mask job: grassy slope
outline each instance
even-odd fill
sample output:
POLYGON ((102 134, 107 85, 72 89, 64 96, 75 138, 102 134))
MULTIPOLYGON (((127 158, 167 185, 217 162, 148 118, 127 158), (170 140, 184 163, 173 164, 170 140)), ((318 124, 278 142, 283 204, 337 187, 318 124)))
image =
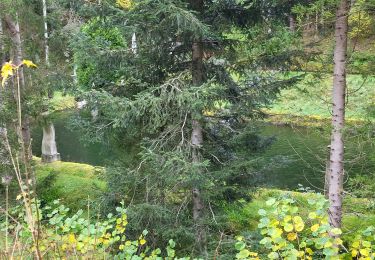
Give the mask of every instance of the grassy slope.
POLYGON ((88 197, 91 201, 97 199, 106 188, 106 183, 102 180, 103 168, 95 167, 91 165, 67 162, 56 162, 49 164, 42 164, 39 159, 35 159, 35 167, 38 185, 38 194, 45 202, 50 202, 56 199, 61 199, 62 203, 69 207, 74 212, 80 209, 85 209, 87 204, 88 197))
MULTIPOLYGON (((271 197, 277 198, 288 193, 296 199, 300 209, 301 215, 306 215, 309 209, 307 200, 312 194, 270 189, 261 189, 256 192, 252 201, 241 206, 237 206, 229 205, 226 210, 230 225, 232 230, 239 232, 245 230, 249 230, 253 231, 257 229, 258 221, 259 219, 258 210, 262 208, 267 208, 266 201, 271 197)), ((350 235, 354 232, 360 231, 371 225, 375 225, 375 217, 373 209, 373 201, 365 199, 361 199, 346 197, 344 200, 344 206, 343 229, 344 235, 350 235)))
MULTIPOLYGON (((304 117, 308 116, 314 119, 326 119, 330 117, 330 110, 332 81, 332 77, 327 75, 321 79, 314 78, 314 76, 310 74, 301 82, 295 87, 282 90, 278 99, 267 112, 271 114, 293 115, 295 116, 304 117)), ((375 100, 375 88, 373 87, 375 83, 375 77, 369 77, 366 79, 358 75, 348 75, 348 101, 346 115, 348 119, 357 120, 361 120, 366 119, 368 115, 374 112, 375 100)))

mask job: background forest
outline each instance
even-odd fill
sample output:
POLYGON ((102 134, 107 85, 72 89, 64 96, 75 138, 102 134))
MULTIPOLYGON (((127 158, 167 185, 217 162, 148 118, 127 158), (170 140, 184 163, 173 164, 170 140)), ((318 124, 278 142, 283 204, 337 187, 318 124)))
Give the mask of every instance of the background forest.
POLYGON ((0 111, 0 259, 375 259, 375 150, 374 146, 375 88, 375 0, 48 0, 0 0, 0 56, 1 64, 0 111))

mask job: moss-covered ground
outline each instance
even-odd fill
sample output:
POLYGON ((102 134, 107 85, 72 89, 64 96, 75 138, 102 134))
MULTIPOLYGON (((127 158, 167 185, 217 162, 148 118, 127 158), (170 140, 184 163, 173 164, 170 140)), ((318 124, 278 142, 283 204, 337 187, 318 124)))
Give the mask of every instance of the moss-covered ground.
POLYGON ((38 196, 47 203, 60 198, 62 204, 63 204, 70 208, 72 212, 87 208, 88 200, 93 201, 98 200, 106 188, 106 184, 103 178, 104 169, 100 167, 95 167, 90 165, 70 162, 57 162, 46 164, 41 163, 40 158, 35 158, 35 170, 38 184, 37 188, 38 196))

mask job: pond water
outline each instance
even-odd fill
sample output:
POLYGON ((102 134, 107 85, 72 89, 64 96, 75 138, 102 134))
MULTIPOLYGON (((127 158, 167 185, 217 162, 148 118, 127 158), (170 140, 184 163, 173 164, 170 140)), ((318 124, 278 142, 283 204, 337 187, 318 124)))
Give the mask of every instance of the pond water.
MULTIPOLYGON (((54 115, 52 121, 55 128, 57 149, 61 156, 62 161, 85 163, 97 166, 104 166, 107 160, 113 159, 115 157, 109 146, 98 143, 84 143, 81 139, 81 133, 77 130, 73 130, 68 127, 70 118, 74 115, 72 112, 65 112, 54 115)), ((37 126, 32 129, 33 144, 32 145, 34 155, 41 157, 42 130, 42 126, 37 126)))
MULTIPOLYGON (((261 124, 262 133, 267 136, 274 136, 275 140, 271 146, 260 156, 263 158, 263 165, 260 170, 261 174, 260 185, 271 187, 294 190, 298 188, 298 184, 318 190, 323 188, 324 175, 328 153, 327 146, 329 143, 329 132, 325 130, 312 128, 295 128, 287 126, 278 126, 267 124, 261 124)), ((80 139, 81 133, 76 130, 71 130, 67 125, 72 113, 61 113, 54 117, 53 121, 56 131, 56 139, 57 147, 63 161, 68 161, 86 163, 99 166, 103 166, 109 161, 120 157, 109 145, 99 144, 83 144, 80 139)), ((372 145, 371 138, 365 138, 357 133, 353 132, 348 136, 346 144, 346 176, 351 176, 355 174, 363 174, 370 173, 375 171, 375 149, 372 145)), ((40 126, 33 129, 33 151, 36 156, 40 156, 41 152, 42 130, 40 126)))

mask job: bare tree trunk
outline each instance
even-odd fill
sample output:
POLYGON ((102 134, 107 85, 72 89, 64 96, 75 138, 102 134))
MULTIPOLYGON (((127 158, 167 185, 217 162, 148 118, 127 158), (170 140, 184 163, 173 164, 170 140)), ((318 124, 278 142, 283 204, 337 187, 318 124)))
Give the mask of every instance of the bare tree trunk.
MULTIPOLYGON (((20 29, 18 21, 14 21, 9 15, 5 15, 4 19, 6 27, 10 34, 10 36, 14 46, 13 63, 17 66, 21 64, 23 59, 22 50, 22 45, 20 29)), ((29 118, 26 114, 22 122, 22 128, 21 130, 23 138, 23 142, 25 150, 25 154, 26 160, 30 160, 32 157, 31 143, 30 126, 29 118)), ((23 69, 21 65, 18 70, 19 80, 20 86, 23 92, 25 91, 25 83, 23 69)))
MULTIPOLYGON (((206 239, 205 228, 202 223, 204 205, 200 189, 197 185, 192 189, 193 203, 193 218, 195 223, 196 229, 196 241, 199 247, 200 253, 206 253, 206 239)), ((203 82, 203 55, 202 42, 194 42, 192 49, 192 68, 193 84, 197 86, 201 85, 203 82)), ((193 114, 192 125, 192 133, 191 137, 192 149, 192 160, 193 164, 198 164, 201 162, 200 155, 200 149, 203 144, 203 136, 201 123, 195 119, 193 114)))
MULTIPOLYGON (((204 204, 200 188, 197 183, 192 189, 193 203, 193 219, 195 223, 196 231, 196 242, 198 246, 200 253, 207 256, 206 241, 206 234, 204 225, 202 222, 204 211, 204 204)), ((192 77, 193 85, 198 86, 202 85, 204 80, 203 61, 203 47, 202 38, 200 37, 197 39, 195 39, 192 45, 192 77)), ((195 118, 195 114, 192 117, 192 133, 191 137, 192 151, 192 163, 196 165, 201 162, 200 155, 200 150, 203 144, 203 134, 202 129, 201 122, 195 118)), ((204 3, 203 0, 191 0, 190 2, 193 9, 200 13, 202 12, 204 3)))
POLYGON ((288 16, 289 24, 289 28, 291 32, 295 32, 296 26, 296 24, 294 16, 291 14, 288 16))
POLYGON ((43 131, 42 150, 42 162, 46 163, 50 163, 61 160, 60 155, 57 151, 57 148, 55 138, 55 130, 54 126, 52 122, 49 122, 48 124, 43 127, 43 131))
POLYGON ((348 24, 349 0, 341 0, 336 13, 335 38, 334 61, 333 87, 332 94, 333 101, 332 108, 332 127, 330 153, 330 170, 329 191, 329 200, 330 204, 329 211, 329 221, 331 226, 341 228, 342 210, 343 178, 344 172, 344 146, 343 135, 345 120, 345 102, 346 80, 346 67, 347 45, 348 24))
POLYGON ((327 155, 326 162, 325 175, 324 190, 324 194, 327 200, 328 200, 329 196, 329 188, 330 170, 330 145, 328 145, 327 148, 327 155))
POLYGON ((6 61, 5 58, 5 52, 4 39, 4 35, 3 30, 1 16, 0 19, 0 66, 6 61))
POLYGON ((48 39, 49 37, 48 32, 47 15, 47 5, 46 0, 42 0, 43 8, 43 12, 44 28, 44 32, 45 50, 45 61, 47 66, 49 66, 49 48, 48 39))

